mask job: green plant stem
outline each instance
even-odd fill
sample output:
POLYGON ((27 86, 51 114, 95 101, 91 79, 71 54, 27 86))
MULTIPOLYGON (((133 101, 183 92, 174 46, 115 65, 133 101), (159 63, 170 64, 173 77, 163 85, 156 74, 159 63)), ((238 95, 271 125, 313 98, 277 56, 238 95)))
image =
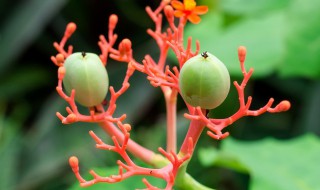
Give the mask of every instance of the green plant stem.
MULTIPOLYGON (((194 149, 201 134, 205 127, 205 125, 200 121, 196 120, 192 120, 190 124, 189 129, 182 145, 180 151, 178 155, 180 156, 184 156, 186 154, 190 153, 190 148, 194 149), (192 138, 193 142, 193 147, 190 147, 189 139, 192 138)), ((189 161, 186 161, 179 169, 176 179, 176 183, 175 183, 177 187, 182 190, 214 190, 201 184, 194 179, 187 173, 186 174, 186 169, 188 165, 189 161)))
POLYGON ((167 121, 167 152, 172 152, 176 153, 177 149, 177 142, 176 115, 177 94, 177 92, 176 90, 172 90, 168 88, 163 90, 164 92, 165 99, 166 103, 167 121))
POLYGON ((175 184, 175 186, 182 190, 214 190, 211 188, 207 187, 203 185, 197 181, 191 176, 187 173, 186 174, 186 170, 188 163, 189 162, 185 162, 179 169, 176 179, 175 184))

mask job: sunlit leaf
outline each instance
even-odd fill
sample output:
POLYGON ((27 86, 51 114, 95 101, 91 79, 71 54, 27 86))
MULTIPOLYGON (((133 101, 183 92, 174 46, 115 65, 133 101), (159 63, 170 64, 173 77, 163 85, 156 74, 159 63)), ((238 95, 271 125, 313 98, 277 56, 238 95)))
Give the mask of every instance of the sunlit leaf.
POLYGON ((255 77, 268 75, 278 67, 284 52, 285 51, 283 38, 285 26, 285 17, 283 13, 279 12, 274 14, 266 15, 259 17, 252 17, 244 19, 232 25, 227 28, 223 29, 222 24, 221 16, 214 14, 207 15, 199 25, 200 27, 190 26, 185 34, 188 36, 192 36, 200 41, 201 47, 201 51, 208 51, 217 56, 228 68, 231 75, 236 76, 241 75, 241 71, 239 66, 237 50, 240 45, 246 46, 247 52, 246 67, 248 68, 253 67, 255 70, 253 76, 255 77))
POLYGON ((257 15, 265 13, 269 11, 273 11, 277 9, 281 8, 287 5, 290 1, 291 0, 280 0, 282 1, 276 0, 225 0, 221 1, 221 6, 223 10, 231 14, 235 14, 248 15, 257 14, 257 15))
POLYGON ((320 148, 320 139, 313 135, 309 134, 290 140, 277 140, 269 138, 257 141, 242 141, 228 138, 223 141, 220 154, 218 153, 219 157, 217 157, 216 150, 205 150, 206 156, 202 153, 200 156, 204 164, 218 165, 230 168, 237 169, 233 162, 226 164, 226 161, 222 162, 214 162, 218 158, 227 155, 231 158, 247 168, 252 178, 250 189, 253 190, 268 190, 272 189, 283 190, 313 190, 319 188, 319 183, 318 176, 320 176, 319 164, 320 156, 319 152, 320 148))
POLYGON ((209 166, 216 165, 221 166, 232 169, 236 171, 246 173, 248 172, 248 168, 244 165, 235 157, 231 154, 219 152, 218 150, 210 148, 209 149, 203 148, 202 147, 199 151, 199 155, 201 162, 203 165, 208 167, 209 166))
POLYGON ((320 37, 319 33, 320 29, 320 13, 318 8, 320 5, 320 1, 312 0, 296 0, 294 4, 290 8, 288 12, 288 16, 287 23, 289 29, 287 31, 287 49, 280 72, 285 76, 296 75, 311 77, 320 77, 320 37))

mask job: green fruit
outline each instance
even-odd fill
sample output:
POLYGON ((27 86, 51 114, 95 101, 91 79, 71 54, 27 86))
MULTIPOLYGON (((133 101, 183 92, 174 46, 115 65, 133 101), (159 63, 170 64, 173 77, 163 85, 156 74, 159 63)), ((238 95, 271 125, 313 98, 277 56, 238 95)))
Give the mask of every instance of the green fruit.
POLYGON ((217 107, 224 101, 228 94, 230 87, 230 76, 228 71, 224 64, 217 58, 213 55, 207 52, 205 52, 187 60, 180 71, 179 85, 181 94, 184 101, 194 107, 199 106, 204 109, 212 109, 217 107))
POLYGON ((106 96, 108 91, 109 81, 107 72, 105 68, 98 55, 91 53, 78 52, 70 55, 65 61, 64 66, 66 71, 63 79, 63 83, 66 90, 70 95, 72 89, 76 90, 75 91, 75 100, 80 104, 84 106, 89 107, 95 106, 99 104, 104 100, 106 96))

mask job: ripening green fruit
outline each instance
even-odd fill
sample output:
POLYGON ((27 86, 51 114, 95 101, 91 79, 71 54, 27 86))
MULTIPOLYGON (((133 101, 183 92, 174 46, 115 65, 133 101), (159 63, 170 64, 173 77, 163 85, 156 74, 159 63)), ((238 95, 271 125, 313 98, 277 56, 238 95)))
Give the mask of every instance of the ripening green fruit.
POLYGON ((78 52, 70 55, 65 61, 64 66, 66 71, 63 79, 63 83, 66 90, 70 95, 72 89, 75 89, 75 100, 80 104, 84 106, 89 107, 95 106, 101 103, 105 98, 107 94, 108 90, 109 82, 108 75, 106 69, 100 59, 98 55, 91 53, 78 52))
POLYGON ((230 76, 228 71, 224 64, 216 57, 208 52, 203 53, 198 55, 187 60, 183 66, 180 72, 179 85, 182 97, 185 101, 187 103, 193 106, 199 106, 204 109, 211 109, 215 108, 221 104, 227 96, 230 88, 230 76))

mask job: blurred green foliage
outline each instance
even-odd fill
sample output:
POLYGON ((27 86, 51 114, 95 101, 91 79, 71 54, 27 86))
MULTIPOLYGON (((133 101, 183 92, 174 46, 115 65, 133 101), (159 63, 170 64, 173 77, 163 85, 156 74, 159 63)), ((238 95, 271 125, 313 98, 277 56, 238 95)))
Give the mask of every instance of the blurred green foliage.
MULTIPOLYGON (((159 1, 134 1, 116 0, 112 1, 94 0, 87 1, 65 0, 24 0, 12 1, 0 0, 0 169, 0 189, 26 190, 35 189, 67 189, 77 182, 67 163, 70 155, 79 155, 83 174, 91 168, 114 169, 115 161, 119 157, 111 153, 95 149, 93 141, 88 134, 89 128, 99 134, 103 134, 96 125, 83 123, 64 127, 54 114, 58 111, 63 113, 66 105, 55 92, 57 68, 50 62, 50 56, 57 54, 51 43, 61 40, 66 24, 71 21, 77 23, 78 29, 69 42, 74 45, 75 51, 90 51, 98 53, 98 34, 107 34, 108 16, 112 13, 119 14, 119 23, 116 30, 120 39, 127 37, 132 40, 136 60, 141 60, 145 54, 158 55, 157 47, 145 31, 153 25, 143 9, 147 5, 156 7, 159 1)), ((232 144, 233 139, 217 142, 204 135, 199 142, 198 147, 221 147, 223 151, 233 152, 236 157, 228 157, 222 160, 228 163, 228 158, 238 160, 239 168, 231 168, 225 165, 202 165, 203 156, 199 158, 195 154, 188 169, 195 178, 209 186, 220 189, 248 189, 250 184, 259 185, 251 175, 244 173, 245 165, 248 170, 261 174, 258 156, 256 152, 250 152, 252 147, 263 152, 272 149, 281 152, 277 147, 299 149, 299 153, 282 154, 263 160, 268 165, 269 176, 279 176, 277 160, 291 157, 291 162, 285 165, 287 170, 293 172, 292 176, 299 176, 299 171, 307 171, 315 167, 305 156, 307 148, 318 157, 319 143, 302 144, 311 140, 305 137, 295 141, 286 141, 309 132, 320 136, 320 40, 320 25, 319 0, 227 0, 221 1, 203 0, 198 3, 209 5, 209 13, 203 16, 200 25, 189 25, 185 33, 200 41, 202 51, 209 51, 217 56, 228 66, 233 80, 242 80, 237 57, 237 46, 242 45, 247 46, 248 52, 246 66, 255 68, 253 79, 249 82, 246 93, 253 95, 253 108, 262 107, 272 95, 277 101, 288 98, 292 103, 292 109, 285 113, 264 115, 257 118, 245 118, 234 124, 229 129, 232 137, 247 141, 244 145, 237 141, 238 146, 232 144), (263 143, 255 141, 265 137, 273 137, 278 139, 277 143, 263 143), (298 167, 302 170, 292 170, 298 167)), ((129 121, 134 128, 132 135, 138 142, 154 150, 165 143, 165 112, 164 102, 159 89, 152 88, 142 74, 134 73, 129 91, 119 99, 117 114, 127 113, 129 121)), ((238 107, 236 92, 233 88, 224 104, 209 114, 216 117, 224 117, 233 113, 238 107)), ((111 85, 118 89, 125 74, 125 64, 110 62, 108 68, 111 85)), ((178 139, 180 143, 187 130, 188 121, 182 117, 185 107, 179 98, 178 113, 178 139)), ((105 141, 110 142, 110 137, 101 135, 105 141)), ((310 139, 316 142, 318 137, 314 136, 310 139)), ((174 64, 176 59, 169 59, 170 63, 174 64)), ((290 183, 284 179, 283 184, 290 183)), ((80 111, 87 112, 83 107, 80 111)))
MULTIPOLYGON (((194 27, 190 26, 186 34, 192 36, 200 41, 202 50, 206 50, 212 52, 223 60, 233 75, 242 75, 235 61, 237 56, 236 51, 238 46, 243 45, 247 47, 248 53, 246 65, 255 69, 255 77, 263 77, 276 72, 282 76, 290 77, 295 76, 300 76, 316 79, 320 77, 320 58, 319 54, 320 50, 319 36, 320 26, 319 20, 320 16, 318 9, 320 2, 313 0, 264 0, 260 1, 252 0, 245 1, 233 0, 226 0, 217 2, 212 7, 211 12, 203 17, 203 21, 200 27, 194 27)), ((204 4, 209 4, 215 1, 203 1, 204 4)))
POLYGON ((255 190, 268 190, 272 189, 291 190, 306 190, 317 189, 319 185, 318 177, 320 172, 317 166, 320 158, 319 150, 320 146, 320 139, 314 135, 308 134, 289 140, 277 140, 269 138, 253 142, 247 141, 242 141, 231 138, 226 139, 219 150, 212 147, 204 148, 200 148, 199 153, 200 160, 203 165, 207 167, 212 166, 220 166, 229 168, 240 172, 249 174, 251 178, 250 189, 255 190), (298 159, 302 157, 304 159, 298 159))

